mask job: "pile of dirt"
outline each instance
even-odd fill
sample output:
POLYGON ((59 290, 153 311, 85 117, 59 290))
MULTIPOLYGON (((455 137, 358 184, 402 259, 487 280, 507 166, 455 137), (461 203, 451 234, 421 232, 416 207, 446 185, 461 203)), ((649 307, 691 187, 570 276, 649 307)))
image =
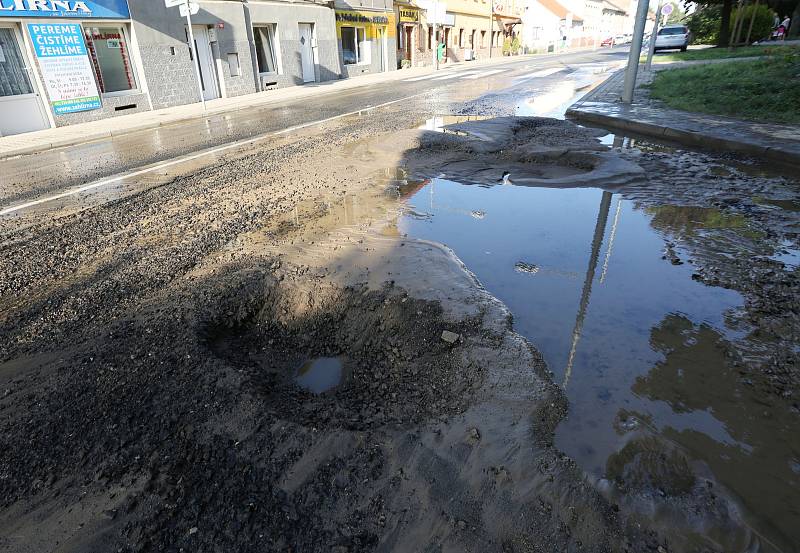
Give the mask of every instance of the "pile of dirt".
POLYGON ((442 132, 427 131, 420 138, 419 148, 406 151, 403 163, 416 179, 434 176, 455 180, 467 184, 512 184, 524 186, 565 187, 594 186, 611 189, 642 180, 644 173, 638 165, 609 152, 597 141, 597 132, 576 125, 570 122, 538 117, 499 117, 491 119, 474 120, 445 126, 442 132))

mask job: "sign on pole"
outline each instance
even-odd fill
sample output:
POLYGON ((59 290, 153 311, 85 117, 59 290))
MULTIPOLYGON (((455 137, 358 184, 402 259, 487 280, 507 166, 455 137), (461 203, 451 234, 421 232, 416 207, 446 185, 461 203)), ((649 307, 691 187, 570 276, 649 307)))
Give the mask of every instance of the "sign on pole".
POLYGON ((670 3, 663 5, 661 9, 661 14, 667 17, 674 11, 674 6, 670 3))
POLYGON ((199 4, 192 2, 187 2, 189 3, 179 5, 179 10, 181 17, 188 17, 191 15, 196 15, 199 11, 199 4))
POLYGON ((59 115, 101 108, 101 101, 80 25, 76 23, 50 23, 46 24, 30 23, 28 29, 42 73, 44 82, 55 114, 59 115))
POLYGON ((185 0, 164 0, 164 3, 167 8, 178 6, 179 10, 181 16, 186 18, 187 22, 187 26, 190 45, 198 88, 201 103, 204 111, 206 109, 200 72, 198 55, 192 28, 191 16, 199 12, 199 4, 185 0))

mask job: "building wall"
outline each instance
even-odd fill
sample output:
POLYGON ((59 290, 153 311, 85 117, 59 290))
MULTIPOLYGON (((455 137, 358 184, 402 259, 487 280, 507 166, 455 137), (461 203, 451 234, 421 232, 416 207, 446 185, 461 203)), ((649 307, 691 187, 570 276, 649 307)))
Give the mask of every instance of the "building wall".
MULTIPOLYGON (((308 3, 285 3, 252 1, 247 4, 253 25, 264 24, 276 24, 276 38, 280 57, 279 66, 280 72, 276 75, 270 74, 266 76, 270 81, 274 78, 277 88, 303 84, 300 51, 299 23, 313 23, 317 43, 316 52, 316 81, 325 81, 339 79, 342 75, 334 12, 329 7, 308 3)), ((257 73, 257 63, 251 59, 252 71, 257 73)))
MULTIPOLYGON (((394 5, 395 11, 395 17, 398 22, 397 42, 399 43, 402 31, 409 27, 413 29, 411 45, 403 43, 402 48, 397 47, 397 54, 398 68, 403 59, 407 59, 409 52, 412 67, 429 66, 433 64, 433 54, 429 42, 429 33, 430 27, 427 22, 426 15, 426 11, 416 6, 411 6, 407 4, 396 4, 394 5), (417 21, 404 21, 400 14, 402 9, 407 14, 409 10, 416 15, 417 21)), ((405 19, 410 18, 406 14, 405 19)))
POLYGON ((543 52, 556 50, 561 42, 561 21, 559 17, 546 9, 542 5, 537 2, 532 2, 528 9, 523 16, 522 44, 530 51, 543 52))
POLYGON ((397 68, 397 53, 396 42, 397 23, 391 0, 376 0, 374 9, 368 9, 364 8, 356 9, 347 4, 336 2, 335 9, 337 14, 336 33, 338 42, 341 67, 343 76, 349 78, 366 74, 381 72, 381 56, 385 54, 386 58, 386 69, 390 71, 397 68), (349 64, 344 63, 341 29, 343 27, 361 27, 365 28, 370 47, 369 63, 349 64), (386 37, 385 53, 379 38, 379 29, 383 29, 386 37), (344 20, 343 16, 361 19, 360 21, 352 21, 344 20))
MULTIPOLYGON (((128 0, 142 60, 143 68, 154 109, 184 104, 199 101, 199 94, 186 35, 186 20, 179 15, 177 8, 166 8, 164 3, 151 0, 128 0)), ((242 3, 236 0, 218 1, 200 2, 200 12, 191 17, 193 25, 214 26, 218 40, 211 48, 217 61, 217 78, 221 94, 230 97, 257 91, 255 75, 252 70, 252 55, 248 30, 242 3), (228 61, 228 54, 237 53, 241 70, 239 76, 232 76, 228 61)))
MULTIPOLYGON (((86 122, 150 110, 147 94, 144 92, 141 71, 136 66, 137 90, 120 95, 114 95, 108 96, 101 94, 102 108, 60 115, 54 114, 46 90, 42 90, 42 103, 44 108, 50 112, 57 127, 86 122)), ((20 24, 20 31, 31 52, 31 64, 38 75, 39 82, 44 82, 44 78, 39 64, 33 50, 33 46, 25 24, 20 24)), ((73 19, 47 19, 47 23, 82 23, 85 28, 97 24, 89 20, 81 21, 73 19)), ((134 48, 131 44, 131 38, 130 27, 126 28, 129 49, 135 66, 136 62, 132 52, 134 48)), ((127 26, 127 21, 120 20, 113 25, 127 26)), ((36 82, 32 80, 31 84, 35 86, 36 82)))
POLYGON ((491 32, 493 28, 491 17, 491 11, 487 13, 474 14, 472 13, 454 12, 455 19, 454 26, 450 31, 450 42, 448 45, 448 56, 450 61, 463 61, 465 58, 465 50, 472 48, 477 59, 489 58, 489 47, 491 40, 491 32), (469 38, 472 31, 475 31, 475 37, 474 46, 471 46, 469 38), (484 45, 481 47, 481 31, 485 31, 485 36, 484 45), (463 29, 463 39, 462 44, 459 44, 459 36, 463 29))

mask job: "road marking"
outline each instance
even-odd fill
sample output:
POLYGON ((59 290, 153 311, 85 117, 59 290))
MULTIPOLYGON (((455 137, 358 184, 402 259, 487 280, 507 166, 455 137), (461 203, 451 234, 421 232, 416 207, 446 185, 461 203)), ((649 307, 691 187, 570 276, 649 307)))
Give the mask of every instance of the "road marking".
POLYGON ((10 206, 0 209, 0 216, 4 216, 18 211, 67 197, 121 181, 130 178, 145 174, 221 152, 250 144, 266 139, 272 136, 277 136, 289 133, 309 127, 322 124, 346 117, 377 109, 425 95, 428 91, 409 96, 322 119, 293 126, 277 131, 273 131, 251 138, 237 141, 221 146, 215 147, 190 154, 151 166, 103 179, 62 192, 54 195, 41 198, 24 203, 10 206))
POLYGON ((523 80, 533 78, 539 78, 549 76, 562 71, 566 68, 563 67, 556 67, 552 68, 545 69, 515 78, 518 80, 523 80))
POLYGON ((477 73, 477 71, 465 71, 457 73, 445 75, 443 76, 439 76, 433 80, 439 81, 456 78, 477 73))
MULTIPOLYGON (((415 82, 430 79, 436 78, 441 76, 441 71, 435 71, 435 72, 421 76, 407 79, 404 79, 403 82, 415 82)), ((441 70, 444 71, 446 70, 441 70)))
POLYGON ((464 77, 465 80, 468 79, 472 80, 491 75, 507 71, 507 69, 496 69, 482 72, 477 74, 464 77))

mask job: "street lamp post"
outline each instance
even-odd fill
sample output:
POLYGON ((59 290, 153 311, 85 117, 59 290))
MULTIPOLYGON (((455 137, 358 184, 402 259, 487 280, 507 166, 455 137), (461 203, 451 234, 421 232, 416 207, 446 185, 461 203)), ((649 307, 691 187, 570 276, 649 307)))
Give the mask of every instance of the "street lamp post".
POLYGON ((628 62, 625 74, 622 99, 622 103, 632 103, 638 69, 645 26, 649 4, 647 0, 639 0, 638 4, 633 36, 629 54, 628 62))
MULTIPOLYGON (((648 50, 648 54, 646 64, 646 70, 651 70, 652 60, 654 55, 655 49, 655 41, 659 26, 659 24, 662 14, 661 15, 663 0, 659 0, 658 7, 656 13, 656 17, 655 21, 650 37, 648 50)), ((672 6, 667 4, 667 6, 672 6)))

